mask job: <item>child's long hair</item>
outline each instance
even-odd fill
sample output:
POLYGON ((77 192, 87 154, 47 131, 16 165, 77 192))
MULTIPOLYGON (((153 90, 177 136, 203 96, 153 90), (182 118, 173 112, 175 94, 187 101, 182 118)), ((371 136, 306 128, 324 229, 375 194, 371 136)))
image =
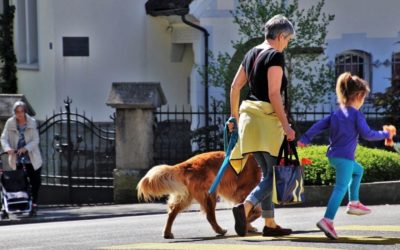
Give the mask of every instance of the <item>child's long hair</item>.
POLYGON ((338 101, 338 103, 342 105, 346 105, 350 102, 354 100, 354 98, 361 94, 361 95, 365 96, 370 92, 369 83, 357 76, 352 76, 350 72, 345 72, 340 75, 337 80, 336 88, 336 92, 338 101))

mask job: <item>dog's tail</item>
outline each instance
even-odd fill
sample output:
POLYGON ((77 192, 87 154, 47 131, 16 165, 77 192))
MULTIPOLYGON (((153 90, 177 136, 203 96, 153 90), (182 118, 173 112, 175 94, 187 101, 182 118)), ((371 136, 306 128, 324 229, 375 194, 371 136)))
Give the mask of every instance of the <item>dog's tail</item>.
POLYGON ((188 191, 185 185, 178 179, 179 170, 176 166, 164 165, 159 165, 150 169, 144 177, 140 181, 137 186, 137 195, 139 200, 150 201, 156 198, 160 198, 166 195, 173 194, 186 195, 188 191))

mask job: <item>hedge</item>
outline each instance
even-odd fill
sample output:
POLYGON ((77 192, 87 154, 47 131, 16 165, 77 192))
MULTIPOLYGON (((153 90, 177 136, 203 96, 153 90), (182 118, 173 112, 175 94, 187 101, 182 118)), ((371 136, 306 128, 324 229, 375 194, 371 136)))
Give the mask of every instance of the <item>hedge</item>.
MULTIPOLYGON (((362 182, 370 182, 387 181, 400 180, 400 154, 379 149, 374 149, 361 146, 358 146, 356 152, 356 161, 360 163, 364 168, 364 173, 362 182)), ((329 165, 328 160, 326 156, 327 146, 311 146, 304 148, 298 148, 299 158, 305 157, 312 160, 312 164, 305 166, 305 185, 331 185, 335 183, 335 169, 329 165)))

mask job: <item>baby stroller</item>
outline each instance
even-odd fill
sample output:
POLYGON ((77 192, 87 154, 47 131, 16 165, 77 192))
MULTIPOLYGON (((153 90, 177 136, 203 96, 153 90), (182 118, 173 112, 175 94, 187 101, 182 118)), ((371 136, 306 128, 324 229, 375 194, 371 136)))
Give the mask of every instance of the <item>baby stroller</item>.
MULTIPOLYGON (((10 214, 19 214, 28 213, 31 217, 32 205, 31 195, 29 181, 25 170, 15 170, 13 171, 1 171, 2 173, 0 178, 1 190, 0 196, 2 209, 1 210, 1 219, 8 219, 10 214)), ((7 153, 5 152, 0 154, 0 156, 7 153)), ((2 170, 2 165, 0 165, 0 169, 2 170)))

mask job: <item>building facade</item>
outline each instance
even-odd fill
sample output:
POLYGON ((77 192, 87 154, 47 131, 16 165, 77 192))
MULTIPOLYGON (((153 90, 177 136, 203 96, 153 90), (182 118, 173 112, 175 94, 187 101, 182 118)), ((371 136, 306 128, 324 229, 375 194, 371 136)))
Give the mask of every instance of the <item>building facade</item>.
MULTIPOLYGON (((68 96, 73 99, 73 105, 93 116, 94 121, 108 121, 113 110, 104 104, 113 82, 160 82, 170 107, 179 106, 194 107, 204 106, 205 90, 198 68, 204 63, 204 33, 183 23, 181 17, 174 15, 153 17, 146 13, 144 0, 13 0, 10 2, 16 6, 15 31, 15 46, 18 63, 19 93, 25 94, 36 111, 38 119, 43 119, 64 104, 63 100, 68 96)), ((371 0, 338 0, 325 2, 324 13, 334 14, 335 18, 328 27, 326 54, 330 63, 335 65, 338 73, 349 70, 371 82, 373 92, 384 91, 391 81, 400 79, 400 16, 398 12, 400 5, 398 0, 375 1, 371 0)), ((209 34, 209 49, 215 53, 221 52, 234 53, 231 42, 239 39, 237 28, 230 12, 238 6, 240 0, 195 0, 190 2, 188 20, 206 29, 209 34)), ((207 90, 209 96, 222 99, 222 90, 211 87, 207 90)), ((318 0, 304 0, 299 2, 302 9, 316 4, 318 0)))

